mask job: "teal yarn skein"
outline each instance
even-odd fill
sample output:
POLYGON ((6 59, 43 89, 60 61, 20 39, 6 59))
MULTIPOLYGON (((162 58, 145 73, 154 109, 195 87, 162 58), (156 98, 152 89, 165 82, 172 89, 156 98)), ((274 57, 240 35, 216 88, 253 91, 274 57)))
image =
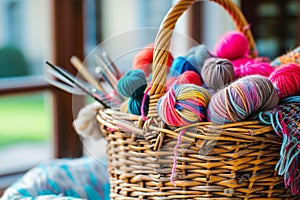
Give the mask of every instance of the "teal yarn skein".
MULTIPOLYGON (((128 112, 132 114, 139 115, 143 114, 142 113, 141 110, 143 98, 143 96, 138 96, 134 98, 130 97, 128 101, 128 112)), ((147 105, 149 105, 149 95, 147 95, 145 100, 145 104, 146 106, 143 108, 144 110, 145 115, 147 115, 148 111, 148 107, 147 105)))
MULTIPOLYGON (((141 108, 144 95, 144 92, 147 86, 147 82, 146 78, 145 73, 143 70, 137 69, 132 69, 134 70, 129 70, 125 75, 121 77, 117 83, 117 89, 118 93, 125 97, 129 97, 128 104, 128 112, 132 114, 141 115, 141 108)), ((145 102, 144 112, 146 115, 148 111, 149 97, 149 96, 147 96, 145 102)))
POLYGON ((137 69, 133 69, 135 70, 129 70, 125 75, 121 77, 117 83, 117 89, 118 93, 125 97, 134 97, 142 95, 147 86, 147 82, 145 74, 143 70, 137 69))

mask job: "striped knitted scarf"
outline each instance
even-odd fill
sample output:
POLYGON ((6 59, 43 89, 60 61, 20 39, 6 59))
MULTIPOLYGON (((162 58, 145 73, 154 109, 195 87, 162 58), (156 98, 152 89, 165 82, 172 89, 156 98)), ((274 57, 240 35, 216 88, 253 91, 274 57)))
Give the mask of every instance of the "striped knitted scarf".
POLYGON ((264 123, 272 126, 277 135, 279 135, 282 139, 282 143, 280 153, 280 159, 276 166, 276 170, 278 170, 278 174, 284 176, 285 186, 290 187, 292 194, 300 194, 299 181, 300 183, 300 96, 292 96, 294 97, 289 97, 281 101, 278 106, 274 107, 272 110, 265 112, 261 112, 259 115, 259 119, 264 123))

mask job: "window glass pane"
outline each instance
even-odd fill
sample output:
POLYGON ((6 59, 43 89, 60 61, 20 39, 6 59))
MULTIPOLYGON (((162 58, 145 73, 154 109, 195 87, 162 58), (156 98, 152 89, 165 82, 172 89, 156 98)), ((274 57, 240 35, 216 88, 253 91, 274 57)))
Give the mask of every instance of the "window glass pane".
MULTIPOLYGON (((1 163, 0 168, 0 174, 11 173, 30 168, 37 164, 43 160, 53 157, 52 136, 52 120, 50 94, 41 92, 21 95, 5 96, 0 96, 0 159, 1 163)), ((51 21, 50 23, 51 9, 50 0, 0 0, 0 7, 0 77, 1 81, 11 80, 9 78, 17 76, 41 75, 43 71, 43 67, 45 59, 51 59, 51 21)))
POLYGON ((1 112, 0 117, 1 124, 0 129, 0 158, 1 162, 0 169, 0 174, 9 173, 29 168, 48 158, 53 157, 52 152, 52 142, 51 144, 52 136, 52 118, 49 107, 49 93, 35 93, 21 96, 1 97, 0 100, 0 108, 1 112))
POLYGON ((280 7, 278 5, 274 4, 271 2, 267 2, 260 4, 257 8, 257 10, 258 16, 263 17, 276 17, 280 14, 279 9, 280 11, 280 7))
POLYGON ((0 37, 0 77, 20 76, 36 74, 42 74, 42 64, 45 59, 49 59, 51 50, 50 29, 50 0, 0 0, 0 28, 1 32, 0 37))
POLYGON ((256 42, 258 51, 260 56, 270 57, 271 60, 276 58, 284 54, 288 51, 297 47, 298 36, 299 8, 299 0, 287 0, 283 1, 279 0, 267 0, 263 1, 257 0, 252 1, 241 1, 242 3, 243 11, 246 15, 251 26, 253 32, 254 38, 256 42))

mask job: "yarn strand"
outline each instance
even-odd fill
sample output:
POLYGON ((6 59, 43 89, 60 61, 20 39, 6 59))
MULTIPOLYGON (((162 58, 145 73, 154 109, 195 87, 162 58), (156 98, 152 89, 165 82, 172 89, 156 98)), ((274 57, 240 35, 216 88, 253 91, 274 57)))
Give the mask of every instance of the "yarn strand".
POLYGON ((185 132, 185 130, 181 130, 178 135, 178 140, 176 145, 174 149, 174 153, 173 164, 170 180, 172 184, 173 182, 173 184, 176 188, 176 184, 174 180, 176 168, 177 162, 177 158, 178 154, 177 152, 178 148, 181 143, 181 138, 182 136, 185 132))

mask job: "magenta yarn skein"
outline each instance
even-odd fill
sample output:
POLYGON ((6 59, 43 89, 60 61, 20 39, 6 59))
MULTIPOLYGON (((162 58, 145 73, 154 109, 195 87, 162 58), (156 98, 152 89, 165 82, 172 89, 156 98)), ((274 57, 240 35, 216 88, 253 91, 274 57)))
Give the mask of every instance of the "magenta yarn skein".
POLYGON ((281 66, 271 74, 270 74, 269 78, 274 85, 275 85, 278 90, 278 95, 279 93, 280 98, 283 98, 295 95, 299 92, 300 92, 300 66, 294 63, 289 63, 281 66))
POLYGON ((215 53, 217 57, 224 58, 231 60, 243 57, 243 56, 248 55, 249 51, 249 43, 247 37, 242 33, 238 31, 230 31, 226 33, 225 33, 216 44, 215 47, 215 53))

